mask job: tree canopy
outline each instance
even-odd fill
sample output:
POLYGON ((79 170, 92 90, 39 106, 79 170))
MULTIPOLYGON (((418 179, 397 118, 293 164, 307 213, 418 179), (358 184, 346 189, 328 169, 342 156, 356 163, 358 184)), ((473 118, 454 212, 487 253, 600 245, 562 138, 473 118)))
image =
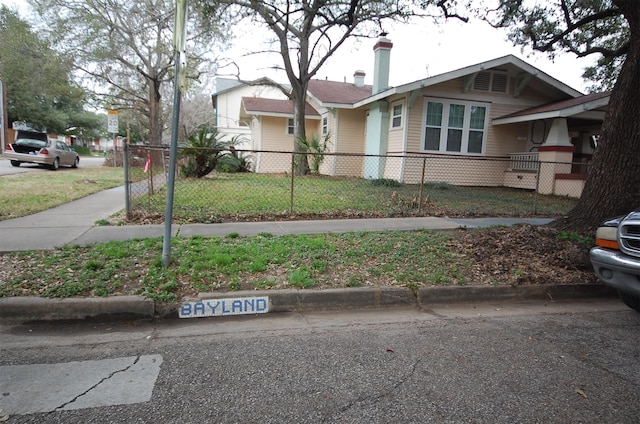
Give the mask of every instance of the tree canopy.
POLYGON ((512 41, 517 44, 529 44, 536 50, 553 55, 560 51, 570 52, 580 56, 600 54, 598 64, 586 71, 584 75, 596 81, 596 88, 613 88, 607 111, 582 195, 577 205, 559 225, 578 231, 591 230, 607 217, 624 214, 640 206, 640 140, 640 102, 637 95, 640 90, 640 0, 556 0, 552 2, 532 2, 520 0, 500 0, 495 7, 483 10, 485 18, 495 26, 510 28, 512 41))
POLYGON ((508 28, 510 38, 515 44, 530 45, 533 49, 553 56, 560 52, 569 52, 581 57, 595 54, 599 56, 596 64, 585 69, 584 78, 593 82, 592 91, 612 90, 619 71, 629 49, 629 23, 615 1, 607 0, 559 0, 547 2, 531 2, 520 0, 501 0, 494 8, 486 5, 479 9, 476 1, 476 9, 485 20, 495 27, 508 28))
POLYGON ((35 129, 67 135, 69 127, 79 127, 94 128, 95 122, 88 118, 84 108, 86 104, 86 98, 84 90, 73 82, 72 75, 73 64, 71 57, 54 51, 40 33, 27 22, 19 17, 17 12, 2 5, 0 12, 0 77, 5 85, 9 123, 16 121, 24 121, 33 125, 35 129))
MULTIPOLYGON (((57 48, 74 57, 76 69, 80 71, 85 86, 91 89, 103 107, 131 111, 147 119, 149 143, 158 144, 162 143, 163 122, 162 98, 171 92, 175 59, 173 37, 175 2, 170 0, 150 0, 140 1, 118 0, 29 0, 34 9, 50 29, 50 39, 55 41, 57 48)), ((189 19, 188 40, 188 78, 197 79, 200 74, 214 71, 213 53, 225 38, 225 32, 220 30, 227 22, 198 24, 198 14, 192 13, 189 19)))

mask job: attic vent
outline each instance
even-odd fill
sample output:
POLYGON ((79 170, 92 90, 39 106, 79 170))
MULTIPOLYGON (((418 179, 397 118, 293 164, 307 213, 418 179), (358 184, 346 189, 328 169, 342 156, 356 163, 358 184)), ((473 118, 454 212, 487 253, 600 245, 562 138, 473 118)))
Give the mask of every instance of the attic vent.
POLYGON ((477 90, 485 91, 489 91, 491 76, 490 72, 486 71, 482 71, 484 72, 479 72, 476 76, 474 83, 474 89, 477 90))
POLYGON ((502 93, 506 93, 508 88, 508 74, 504 72, 494 71, 481 71, 476 75, 473 88, 479 91, 488 91, 502 93))
POLYGON ((491 91, 495 92, 506 93, 507 91, 507 74, 503 73, 493 73, 492 83, 491 87, 491 91))

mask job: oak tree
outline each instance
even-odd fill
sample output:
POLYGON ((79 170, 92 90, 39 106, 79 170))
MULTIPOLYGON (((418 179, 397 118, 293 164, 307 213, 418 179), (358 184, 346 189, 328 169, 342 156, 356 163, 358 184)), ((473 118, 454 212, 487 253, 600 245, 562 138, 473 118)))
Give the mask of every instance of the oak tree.
POLYGON ((624 214, 640 205, 640 108, 640 0, 555 0, 551 2, 534 2, 519 0, 500 0, 496 6, 484 11, 486 20, 496 27, 510 28, 510 37, 516 44, 529 44, 533 49, 553 55, 559 52, 571 52, 581 57, 594 54, 599 56, 598 64, 585 71, 585 77, 594 79, 601 88, 613 87, 606 115, 581 198, 565 219, 555 222, 559 226, 580 232, 590 231, 603 220, 609 217, 624 214))

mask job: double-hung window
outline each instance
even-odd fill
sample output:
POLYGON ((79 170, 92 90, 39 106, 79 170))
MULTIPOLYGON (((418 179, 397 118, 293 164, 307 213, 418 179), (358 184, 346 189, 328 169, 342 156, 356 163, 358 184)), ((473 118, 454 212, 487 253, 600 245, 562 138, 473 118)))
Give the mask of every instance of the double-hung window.
POLYGON ((294 133, 294 119, 292 118, 288 118, 287 121, 287 134, 289 135, 293 135, 294 133))
POLYGON ((322 116, 322 135, 327 135, 328 133, 328 114, 327 116, 326 114, 322 116))
POLYGON ((487 128, 488 104, 442 99, 426 98, 425 103, 425 126, 423 142, 423 149, 427 151, 464 154, 483 154, 484 150, 487 128))
POLYGON ((391 128, 393 129, 397 129, 402 128, 402 122, 403 104, 400 102, 392 104, 391 117, 391 128))

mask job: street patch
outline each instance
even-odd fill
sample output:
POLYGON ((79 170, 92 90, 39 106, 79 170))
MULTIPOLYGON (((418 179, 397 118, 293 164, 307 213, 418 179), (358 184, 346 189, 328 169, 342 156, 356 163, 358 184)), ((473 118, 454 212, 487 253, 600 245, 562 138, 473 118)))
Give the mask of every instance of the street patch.
POLYGON ((104 406, 141 403, 149 401, 162 364, 162 355, 146 355, 141 356, 51 364, 37 364, 0 366, 0 408, 5 414, 15 415, 99 407, 104 406))
POLYGON ((269 309, 269 297, 247 297, 245 298, 234 298, 210 299, 192 302, 186 302, 181 305, 179 312, 179 318, 194 318, 237 315, 256 314, 268 313, 269 309))

